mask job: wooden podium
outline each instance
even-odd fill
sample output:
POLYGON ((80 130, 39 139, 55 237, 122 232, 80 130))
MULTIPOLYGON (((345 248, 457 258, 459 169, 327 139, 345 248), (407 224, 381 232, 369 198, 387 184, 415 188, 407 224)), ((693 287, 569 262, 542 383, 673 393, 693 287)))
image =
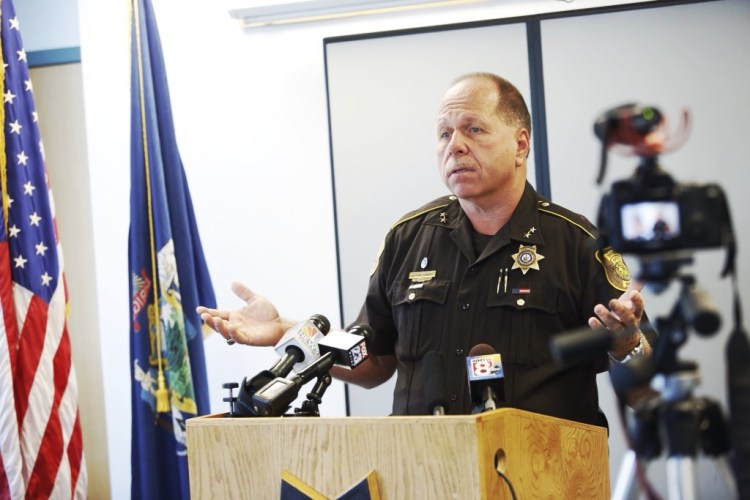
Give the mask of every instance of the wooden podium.
POLYGON ((351 417, 229 418, 222 414, 187 420, 188 458, 192 499, 279 499, 282 471, 286 470, 328 498, 336 498, 373 470, 377 471, 382 499, 511 499, 509 488, 497 472, 496 466, 508 477, 519 499, 546 498, 567 498, 608 499, 610 495, 606 429, 514 409, 505 408, 477 415, 455 416, 375 417, 351 417))

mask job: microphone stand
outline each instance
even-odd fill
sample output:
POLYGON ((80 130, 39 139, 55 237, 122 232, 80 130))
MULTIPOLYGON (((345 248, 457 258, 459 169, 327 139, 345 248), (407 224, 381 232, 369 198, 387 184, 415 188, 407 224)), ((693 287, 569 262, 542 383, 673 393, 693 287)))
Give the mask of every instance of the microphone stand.
POLYGON ((311 391, 306 395, 307 399, 302 404, 300 408, 295 408, 294 412, 294 416, 305 417, 320 417, 319 406, 322 401, 322 397, 327 388, 331 385, 332 379, 331 375, 328 373, 324 373, 318 377, 316 382, 311 391))

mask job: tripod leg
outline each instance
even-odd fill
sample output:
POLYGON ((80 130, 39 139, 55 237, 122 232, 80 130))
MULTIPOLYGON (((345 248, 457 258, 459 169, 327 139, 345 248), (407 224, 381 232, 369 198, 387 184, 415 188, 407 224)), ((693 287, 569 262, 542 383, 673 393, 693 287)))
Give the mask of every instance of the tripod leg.
POLYGON ((737 486, 733 471, 726 457, 718 457, 714 460, 716 464, 717 469, 727 488, 728 497, 727 498, 731 500, 737 500, 739 497, 737 486))
POLYGON ((684 500, 693 500, 697 498, 696 494, 695 473, 695 465, 693 457, 676 455, 667 459, 667 478, 669 495, 669 499, 684 500))
POLYGON ((638 496, 639 489, 636 475, 638 464, 637 454, 632 450, 629 450, 624 456, 618 473, 618 477, 613 491, 611 497, 612 500, 635 500, 638 496))

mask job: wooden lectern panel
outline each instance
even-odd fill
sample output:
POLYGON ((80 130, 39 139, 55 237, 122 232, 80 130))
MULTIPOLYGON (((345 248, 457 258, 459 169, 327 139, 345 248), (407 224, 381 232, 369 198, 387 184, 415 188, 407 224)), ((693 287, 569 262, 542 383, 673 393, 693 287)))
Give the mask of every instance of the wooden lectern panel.
POLYGON ((609 473, 605 429, 511 409, 501 409, 475 416, 412 417, 276 418, 227 418, 220 416, 191 418, 187 424, 191 496, 195 499, 226 498, 279 499, 282 470, 286 470, 329 498, 336 498, 374 468, 380 477, 382 494, 385 499, 425 498, 511 498, 507 487, 495 470, 496 456, 500 458, 519 498, 609 498, 609 473))

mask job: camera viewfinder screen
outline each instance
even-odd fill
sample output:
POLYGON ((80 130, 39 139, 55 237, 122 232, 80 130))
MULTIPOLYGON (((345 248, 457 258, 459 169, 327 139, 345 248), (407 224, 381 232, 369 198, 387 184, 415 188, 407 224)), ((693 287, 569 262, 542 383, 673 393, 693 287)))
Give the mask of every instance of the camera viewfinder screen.
POLYGON ((628 241, 637 242, 662 241, 670 240, 679 237, 680 231, 679 207, 677 201, 645 201, 631 204, 624 204, 621 209, 621 222, 623 238, 628 241))

